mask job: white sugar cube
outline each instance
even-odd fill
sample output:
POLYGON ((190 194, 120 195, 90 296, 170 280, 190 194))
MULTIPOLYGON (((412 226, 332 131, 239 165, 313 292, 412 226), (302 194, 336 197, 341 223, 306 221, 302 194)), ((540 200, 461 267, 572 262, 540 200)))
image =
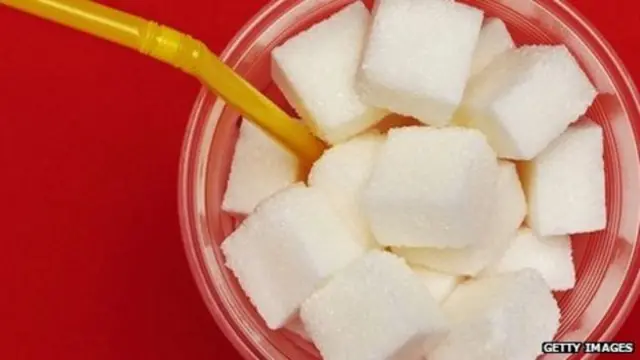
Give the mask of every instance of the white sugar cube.
POLYGON ((492 18, 487 20, 481 29, 471 66, 471 76, 475 75, 479 73, 499 55, 515 47, 513 40, 504 22, 497 18, 492 18))
POLYGON ((365 241, 364 245, 368 247, 378 247, 370 230, 369 225, 361 209, 360 203, 361 193, 363 188, 370 177, 378 149, 384 141, 385 137, 377 133, 373 133, 360 136, 329 149, 322 156, 314 165, 308 177, 309 186, 320 190, 327 194, 335 208, 343 218, 350 222, 357 234, 357 238, 365 241))
POLYGON ((264 201, 255 210, 221 245, 228 266, 238 279, 241 286, 270 329, 276 329, 284 326, 297 311, 302 302, 308 297, 333 274, 364 254, 366 249, 358 245, 359 240, 354 239, 350 227, 334 211, 326 196, 316 190, 308 188, 300 184, 295 184, 264 201))
POLYGON ((358 89, 362 99, 367 103, 400 114, 414 117, 427 124, 434 125, 445 125, 450 121, 454 111, 462 100, 465 85, 469 76, 472 58, 482 23, 483 13, 479 10, 463 4, 445 0, 376 0, 374 10, 374 18, 358 76, 358 89))
POLYGON ((525 196, 514 164, 507 161, 499 161, 499 175, 497 183, 497 193, 493 199, 496 205, 493 218, 490 223, 489 236, 483 241, 478 242, 462 249, 407 248, 393 248, 394 252, 404 257, 410 263, 429 267, 447 273, 471 276, 475 276, 491 263, 498 260, 507 249, 511 241, 515 236, 526 215, 526 205, 525 196))
POLYGON ((420 355, 422 344, 426 341, 434 341, 446 331, 447 323, 438 305, 424 285, 403 260, 390 253, 374 250, 333 277, 327 285, 312 295, 303 305, 301 311, 301 318, 308 332, 325 360, 352 360, 357 359, 384 360, 417 359, 420 355))
POLYGON ((385 116, 385 111, 363 104, 355 91, 355 78, 370 21, 370 14, 362 2, 357 1, 323 21, 302 32, 274 50, 272 54, 272 77, 285 96, 305 121, 318 136, 331 143, 341 142, 357 134, 373 125, 385 116))
POLYGON ((247 214, 253 211, 258 203, 279 191, 294 183, 297 179, 299 168, 298 160, 294 155, 273 140, 260 129, 248 121, 243 121, 240 128, 239 136, 232 161, 231 170, 222 206, 224 211, 240 214, 247 214))
POLYGON ((412 269, 420 278, 427 287, 431 294, 438 303, 442 303, 452 292, 461 281, 461 277, 442 273, 421 267, 413 267, 412 269))
POLYGON ((497 210, 493 222, 493 233, 512 233, 520 227, 525 219, 527 211, 527 206, 525 194, 519 176, 516 166, 513 162, 502 160, 499 163, 499 168, 498 191, 496 196, 497 210))
POLYGON ((606 225, 605 181, 603 150, 603 133, 601 127, 589 121, 571 127, 534 160, 523 165, 523 180, 529 205, 527 223, 538 234, 542 236, 559 235, 588 232, 604 229, 606 225))
POLYGON ((466 90, 463 106, 463 117, 469 126, 477 128, 483 131, 500 157, 517 160, 530 160, 540 153, 546 146, 563 132, 569 124, 577 120, 588 108, 596 96, 596 91, 583 71, 565 46, 525 46, 515 50, 508 51, 499 56, 485 69, 471 80, 466 90))
POLYGON ((528 268, 538 271, 551 289, 560 291, 572 289, 575 284, 575 272, 570 239, 567 235, 544 237, 538 237, 528 228, 522 228, 502 258, 483 272, 483 275, 490 275, 499 273, 510 272, 528 268))
POLYGON ((535 359, 541 352, 541 343, 552 340, 559 326, 560 313, 554 297, 541 276, 537 272, 528 269, 486 278, 482 278, 459 285, 446 301, 443 307, 451 322, 451 330, 444 341, 433 351, 426 356, 430 360, 494 360, 535 359))
POLYGON ((387 246, 451 248, 462 248, 478 241, 489 234, 486 225, 494 211, 494 198, 499 170, 496 156, 481 133, 472 129, 450 127, 446 128, 407 127, 390 130, 386 143, 381 146, 372 175, 363 192, 362 205, 376 239, 380 244, 387 246))

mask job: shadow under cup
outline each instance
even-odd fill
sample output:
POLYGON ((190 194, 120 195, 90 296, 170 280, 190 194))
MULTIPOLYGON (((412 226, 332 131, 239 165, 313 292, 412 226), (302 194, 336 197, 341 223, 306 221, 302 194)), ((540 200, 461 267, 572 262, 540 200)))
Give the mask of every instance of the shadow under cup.
MULTIPOLYGON (((573 341, 608 341, 614 336, 632 309, 639 292, 637 239, 640 222, 640 167, 637 142, 640 117, 640 105, 637 92, 630 77, 615 54, 594 28, 568 6, 553 0, 467 0, 466 2, 485 10, 487 16, 496 16, 505 20, 517 44, 566 44, 578 59, 600 93, 587 115, 604 128, 608 218, 606 231, 572 237, 578 283, 572 291, 555 293, 562 311, 561 326, 556 340, 573 341)), ((222 211, 221 206, 239 125, 239 114, 204 88, 196 101, 186 132, 180 168, 179 207, 184 244, 193 275, 207 306, 221 329, 245 359, 320 359, 319 355, 313 346, 287 330, 269 331, 244 294, 231 272, 226 269, 219 245, 241 220, 222 211)), ((272 49, 300 31, 335 12, 354 0, 279 0, 266 5, 232 40, 221 57, 250 82, 286 109, 292 111, 270 78, 270 53, 272 49)), ((579 355, 586 359, 592 355, 579 355)))

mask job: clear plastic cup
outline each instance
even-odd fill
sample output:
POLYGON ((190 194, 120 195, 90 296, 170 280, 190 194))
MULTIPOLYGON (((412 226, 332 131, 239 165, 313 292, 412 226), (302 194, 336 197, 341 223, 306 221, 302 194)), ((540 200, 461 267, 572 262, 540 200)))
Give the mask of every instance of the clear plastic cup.
MULTIPOLYGON (((607 185, 608 225, 606 230, 598 233, 575 236, 573 242, 578 283, 574 290, 555 294, 562 310, 561 328, 556 339, 568 341, 606 341, 612 338, 626 319, 638 296, 639 291, 638 234, 640 222, 640 169, 638 142, 640 119, 639 97, 631 78, 610 46, 594 28, 568 5, 558 0, 467 0, 470 4, 484 9, 488 16, 497 16, 506 21, 517 43, 565 43, 577 57, 601 93, 587 115, 603 126, 605 137, 605 154, 607 185)), ((233 276, 225 267, 219 245, 240 221, 220 210, 238 130, 238 113, 204 88, 196 100, 185 137, 180 170, 179 196, 180 214, 185 249, 194 277, 208 308, 222 330, 245 359, 320 359, 319 355, 313 346, 287 330, 269 331, 249 302, 233 276)), ((265 7, 240 31, 220 56, 254 85, 284 107, 289 108, 270 78, 270 53, 273 48, 301 30, 335 12, 354 0, 276 0, 265 7)), ((593 355, 578 355, 574 358, 589 358, 593 355)))

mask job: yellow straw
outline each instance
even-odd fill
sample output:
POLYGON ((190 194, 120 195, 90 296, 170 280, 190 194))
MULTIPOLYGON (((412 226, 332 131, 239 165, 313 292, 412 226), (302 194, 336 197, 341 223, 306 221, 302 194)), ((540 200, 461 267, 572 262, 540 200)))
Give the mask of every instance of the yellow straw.
POLYGON ((242 115, 264 130, 283 145, 297 155, 304 165, 309 165, 319 157, 326 146, 311 134, 306 126, 292 118, 238 75, 209 50, 202 42, 168 27, 86 0, 0 0, 0 4, 4 4, 8 6, 130 48, 174 66, 196 77, 227 102, 240 111, 242 115))

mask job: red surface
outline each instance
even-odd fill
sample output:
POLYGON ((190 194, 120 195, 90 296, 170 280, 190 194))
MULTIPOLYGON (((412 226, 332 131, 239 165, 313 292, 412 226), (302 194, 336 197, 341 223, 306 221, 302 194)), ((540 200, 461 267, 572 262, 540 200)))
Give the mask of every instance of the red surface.
MULTIPOLYGON (((200 299, 183 254, 176 211, 176 178, 183 130, 200 84, 168 67, 121 48, 4 8, 0 6, 0 204, 2 224, 0 258, 0 359, 239 359, 235 352, 216 327, 200 299)), ((105 3, 169 24, 204 40, 217 52, 266 0, 165 0, 112 0, 105 3)), ((640 32, 636 31, 640 18, 633 1, 584 1, 575 3, 605 34, 640 83, 640 32)), ((640 307, 617 337, 621 340, 639 340, 640 307)))

